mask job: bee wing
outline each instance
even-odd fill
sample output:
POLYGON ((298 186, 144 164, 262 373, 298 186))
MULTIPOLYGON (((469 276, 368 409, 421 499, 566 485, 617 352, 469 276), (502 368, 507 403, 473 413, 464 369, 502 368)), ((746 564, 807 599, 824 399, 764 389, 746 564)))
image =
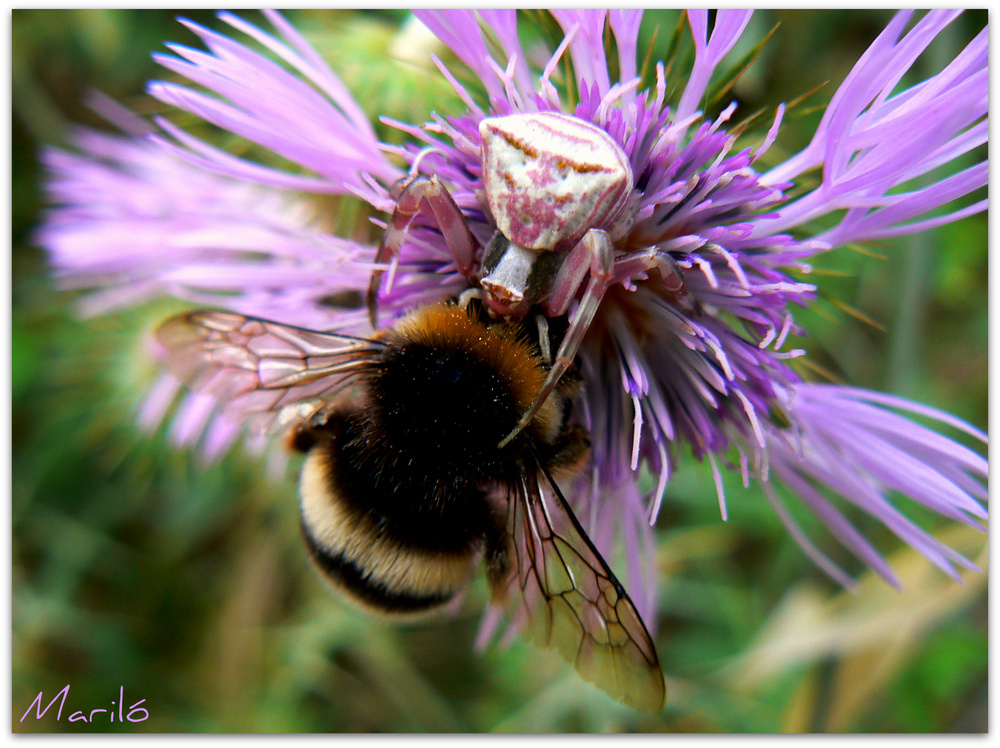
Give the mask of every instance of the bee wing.
POLYGON ((537 471, 526 470, 509 506, 508 523, 516 564, 510 584, 518 584, 524 604, 519 614, 527 619, 526 633, 541 644, 555 649, 576 668, 580 675, 613 697, 638 710, 654 712, 662 709, 666 695, 666 686, 652 639, 631 600, 577 521, 550 474, 543 467, 537 471))
POLYGON ((314 331, 232 313, 215 311, 196 311, 167 320, 155 335, 166 351, 168 369, 191 389, 211 395, 241 418, 254 420, 263 428, 282 411, 327 396, 345 386, 351 373, 363 366, 384 344, 375 341, 338 334, 314 331))

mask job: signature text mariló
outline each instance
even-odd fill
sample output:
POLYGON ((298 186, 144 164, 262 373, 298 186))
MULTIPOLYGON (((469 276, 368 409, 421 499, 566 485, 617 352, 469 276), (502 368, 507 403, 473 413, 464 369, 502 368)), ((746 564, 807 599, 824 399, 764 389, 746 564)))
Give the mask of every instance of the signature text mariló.
MULTIPOLYGON (((141 699, 125 709, 124 687, 121 686, 118 700, 112 700, 108 708, 95 708, 88 711, 82 710, 74 711, 68 715, 68 722, 84 722, 93 723, 108 720, 112 723, 129 721, 136 723, 145 721, 149 716, 147 709, 143 707, 146 699, 141 699)), ((59 703, 58 709, 55 715, 57 722, 61 719, 70 689, 69 683, 57 693, 43 709, 44 697, 43 692, 39 691, 37 695, 19 720, 21 723, 31 715, 34 708, 34 718, 40 721, 54 704, 59 703)))

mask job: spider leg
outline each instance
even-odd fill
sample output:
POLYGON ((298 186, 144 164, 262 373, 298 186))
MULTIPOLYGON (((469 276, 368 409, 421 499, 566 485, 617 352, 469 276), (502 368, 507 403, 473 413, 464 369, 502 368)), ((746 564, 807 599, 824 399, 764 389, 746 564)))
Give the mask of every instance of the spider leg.
MULTIPOLYGON (((422 211, 431 217, 441 232, 459 273, 466 277, 471 277, 476 249, 476 242, 460 209, 448 191, 435 176, 412 175, 397 182, 392 191, 396 196, 396 206, 375 257, 375 264, 384 265, 393 260, 398 256, 408 229, 415 216, 422 211)), ((384 269, 375 269, 372 274, 367 297, 367 304, 372 327, 377 329, 377 301, 384 269)))
POLYGON ((545 303, 545 310, 548 315, 555 317, 561 316, 567 312, 572 301, 583 284, 587 272, 593 264, 593 252, 588 245, 582 240, 568 252, 553 281, 551 289, 545 303))
POLYGON ((457 301, 457 306, 464 311, 467 310, 472 300, 482 300, 483 296, 483 290, 478 287, 473 287, 467 289, 460 294, 457 301))
POLYGON ((614 265, 614 278, 619 281, 625 281, 655 269, 659 271, 664 289, 678 308, 690 316, 697 317, 701 316, 702 310, 696 299, 689 293, 680 267, 670 254, 654 245, 638 252, 632 252, 617 259, 614 265))
MULTIPOLYGON (((555 388, 563 374, 570 368, 604 295, 613 282, 614 257, 612 240, 604 230, 592 229, 586 233, 578 246, 584 247, 580 254, 575 247, 565 262, 579 263, 581 257, 589 257, 590 280, 556 354, 546 379, 532 403, 522 416, 514 430, 500 442, 499 447, 504 447, 528 425, 548 396, 555 388)), ((582 283, 582 276, 576 264, 566 271, 569 278, 578 278, 577 287, 582 283)), ((563 304, 563 296, 567 294, 572 297, 569 287, 570 281, 563 281, 567 289, 559 289, 558 303, 563 304)), ((546 308, 550 314, 559 309, 551 304, 555 300, 551 296, 546 308)), ((556 286, 562 281, 557 278, 556 286)))

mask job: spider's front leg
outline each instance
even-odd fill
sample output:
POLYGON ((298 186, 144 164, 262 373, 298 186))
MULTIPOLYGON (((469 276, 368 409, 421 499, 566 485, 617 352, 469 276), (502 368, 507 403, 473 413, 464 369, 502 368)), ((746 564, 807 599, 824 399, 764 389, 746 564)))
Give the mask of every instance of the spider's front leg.
POLYGON ((499 447, 504 447, 528 425, 548 396, 555 388, 562 376, 572 364, 605 294, 614 281, 614 245, 608 233, 599 229, 591 229, 584 236, 578 245, 571 250, 564 261, 553 283, 552 291, 545 303, 546 315, 559 316, 565 313, 589 271, 590 280, 556 354, 546 379, 541 388, 513 431, 500 442, 499 447))
MULTIPOLYGON (((390 275, 390 286, 395 263, 412 220, 422 211, 432 219, 441 232, 458 271, 467 278, 471 277, 477 244, 461 211, 448 191, 435 176, 412 175, 397 182, 392 189, 396 202, 396 206, 375 257, 375 263, 381 265, 393 263, 393 271, 390 275)), ((367 296, 367 304, 372 328, 377 329, 377 300, 384 270, 380 268, 373 271, 367 296)))
POLYGON ((605 231, 592 228, 567 256, 553 283, 550 295, 544 304, 547 316, 559 316, 566 313, 572 300, 577 294, 589 270, 589 281, 550 368, 547 378, 539 392, 512 432, 498 446, 503 447, 526 427, 572 363, 608 289, 616 283, 623 283, 654 270, 659 271, 663 288, 673 303, 682 311, 693 317, 701 316, 701 308, 696 299, 689 293, 679 266, 669 253, 654 247, 615 258, 613 242, 605 231))
POLYGON ((702 310, 696 298, 689 293, 680 267, 669 253, 654 245, 643 250, 622 256, 615 262, 614 275, 616 279, 623 281, 647 274, 654 269, 659 271, 663 288, 671 302, 687 315, 696 318, 701 316, 702 310))

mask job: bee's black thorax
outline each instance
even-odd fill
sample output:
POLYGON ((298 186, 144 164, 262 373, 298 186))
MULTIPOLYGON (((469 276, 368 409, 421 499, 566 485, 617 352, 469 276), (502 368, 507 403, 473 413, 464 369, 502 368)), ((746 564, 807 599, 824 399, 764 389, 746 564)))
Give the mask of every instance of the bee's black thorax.
POLYGON ((447 495, 473 486, 505 480, 510 453, 501 454, 496 445, 515 425, 519 415, 513 394, 501 375, 471 352, 457 348, 432 347, 419 343, 409 343, 390 348, 368 378, 368 407, 364 414, 367 448, 383 465, 396 481, 423 487, 429 498, 447 495))

